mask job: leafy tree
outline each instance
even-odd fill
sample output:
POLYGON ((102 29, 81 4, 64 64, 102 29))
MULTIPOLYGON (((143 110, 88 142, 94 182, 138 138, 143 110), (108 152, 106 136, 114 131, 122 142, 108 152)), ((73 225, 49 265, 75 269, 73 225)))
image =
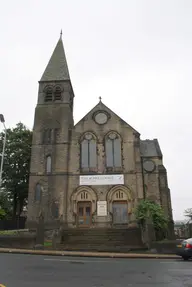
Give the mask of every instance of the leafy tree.
POLYGON ((188 218, 190 220, 192 220, 192 208, 189 208, 184 211, 184 216, 188 218))
MULTIPOLYGON (((18 123, 15 128, 11 129, 7 129, 7 137, 4 160, 3 171, 2 186, 6 192, 7 196, 9 200, 12 204, 12 214, 14 218, 18 214, 19 216, 27 202, 28 188, 30 161, 31 152, 32 132, 26 128, 24 124, 18 123)), ((4 135, 5 134, 1 133, 0 140, 0 150, 2 150, 2 147, 4 135)))
POLYGON ((142 225, 144 228, 144 224, 149 217, 152 221, 156 232, 167 229, 168 219, 165 217, 164 212, 160 205, 151 201, 147 200, 141 200, 137 206, 135 210, 136 220, 137 218, 138 223, 142 225))
POLYGON ((6 211, 5 213, 4 209, 0 208, 0 220, 4 219, 6 215, 6 211))
POLYGON ((13 211, 12 213, 13 208, 12 205, 12 201, 10 197, 10 193, 6 191, 3 188, 0 193, 0 208, 5 212, 4 217, 4 218, 8 219, 11 218, 13 211))

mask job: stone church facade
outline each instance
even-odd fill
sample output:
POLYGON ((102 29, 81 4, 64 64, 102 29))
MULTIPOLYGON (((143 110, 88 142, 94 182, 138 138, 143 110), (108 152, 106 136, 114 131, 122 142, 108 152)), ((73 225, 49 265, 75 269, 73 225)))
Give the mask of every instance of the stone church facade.
POLYGON ((172 221, 172 212, 170 192, 167 179, 167 173, 162 160, 163 156, 157 139, 149 140, 141 140, 138 132, 107 107, 100 99, 97 105, 82 118, 78 123, 74 125, 73 112, 74 93, 68 69, 62 38, 60 38, 39 83, 39 89, 34 121, 31 160, 28 202, 28 213, 27 224, 29 228, 35 226, 40 214, 44 217, 45 226, 51 229, 60 226, 71 228, 88 228, 107 227, 112 228, 117 226, 132 227, 137 225, 134 214, 134 209, 140 200, 146 198, 161 204, 166 215, 172 221))

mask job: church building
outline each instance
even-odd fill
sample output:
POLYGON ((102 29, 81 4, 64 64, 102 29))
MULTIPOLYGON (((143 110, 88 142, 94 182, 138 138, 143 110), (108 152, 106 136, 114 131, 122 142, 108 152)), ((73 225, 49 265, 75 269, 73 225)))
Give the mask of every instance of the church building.
POLYGON ((126 122, 103 103, 100 97, 97 103, 78 123, 74 124, 73 114, 74 94, 61 36, 39 82, 38 98, 35 113, 34 121, 28 199, 28 212, 27 225, 29 229, 35 227, 40 215, 43 215, 45 226, 48 230, 63 226, 67 228, 112 228, 121 227, 128 228, 137 226, 134 210, 140 200, 149 199, 161 205, 166 216, 172 221, 172 212, 170 192, 168 185, 166 169, 163 164, 163 156, 157 139, 140 140, 140 133, 126 122))

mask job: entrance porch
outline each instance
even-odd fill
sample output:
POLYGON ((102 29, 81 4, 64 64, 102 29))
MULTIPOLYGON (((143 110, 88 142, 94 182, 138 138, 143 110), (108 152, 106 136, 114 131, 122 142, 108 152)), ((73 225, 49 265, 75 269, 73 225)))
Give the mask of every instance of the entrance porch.
POLYGON ((98 198, 98 194, 91 188, 86 186, 86 187, 81 186, 76 193, 72 194, 73 212, 73 218, 72 222, 68 221, 68 226, 74 228, 112 228, 121 227, 125 228, 132 227, 136 227, 137 225, 134 221, 134 215, 132 211, 133 205, 133 201, 130 192, 127 187, 123 186, 115 186, 108 191, 105 196, 98 198))

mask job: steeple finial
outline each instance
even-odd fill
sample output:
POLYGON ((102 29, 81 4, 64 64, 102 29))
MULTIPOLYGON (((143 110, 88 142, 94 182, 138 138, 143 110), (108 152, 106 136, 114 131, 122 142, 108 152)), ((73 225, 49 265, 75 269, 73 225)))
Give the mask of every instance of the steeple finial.
POLYGON ((101 103, 102 98, 100 96, 99 99, 101 103))
POLYGON ((62 39, 62 28, 60 34, 60 39, 62 39))

